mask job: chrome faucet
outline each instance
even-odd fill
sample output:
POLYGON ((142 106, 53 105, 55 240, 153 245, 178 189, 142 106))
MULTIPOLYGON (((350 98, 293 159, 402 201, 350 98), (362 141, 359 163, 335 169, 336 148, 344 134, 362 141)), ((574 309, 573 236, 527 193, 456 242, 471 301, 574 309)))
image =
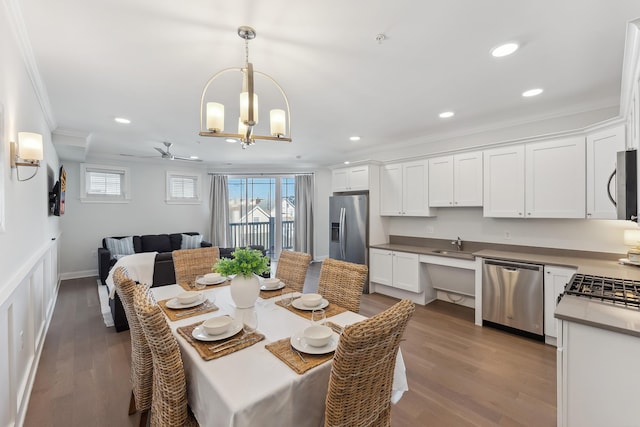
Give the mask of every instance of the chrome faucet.
POLYGON ((451 240, 451 244, 456 246, 456 250, 458 251, 462 251, 462 247, 463 243, 460 237, 458 236, 456 240, 452 241, 451 240))

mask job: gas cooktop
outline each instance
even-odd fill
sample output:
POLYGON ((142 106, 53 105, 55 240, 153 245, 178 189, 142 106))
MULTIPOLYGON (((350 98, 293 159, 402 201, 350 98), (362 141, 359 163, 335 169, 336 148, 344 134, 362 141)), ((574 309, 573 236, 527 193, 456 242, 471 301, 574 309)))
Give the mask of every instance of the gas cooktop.
POLYGON ((576 273, 566 287, 564 293, 566 295, 571 295, 583 297, 636 309, 640 309, 640 281, 629 280, 605 277, 580 274, 576 273))

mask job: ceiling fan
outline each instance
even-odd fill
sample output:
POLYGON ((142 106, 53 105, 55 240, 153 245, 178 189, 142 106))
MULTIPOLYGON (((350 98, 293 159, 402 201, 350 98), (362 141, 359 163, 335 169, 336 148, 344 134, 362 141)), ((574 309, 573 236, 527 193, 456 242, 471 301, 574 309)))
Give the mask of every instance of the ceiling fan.
MULTIPOLYGON (((162 159, 175 160, 189 161, 198 162, 202 162, 202 160, 200 159, 188 157, 177 156, 171 153, 170 149, 173 143, 165 141, 161 143, 163 143, 166 148, 167 149, 163 149, 158 147, 154 147, 160 154, 162 159)), ((120 154, 124 156, 135 157, 142 157, 140 156, 136 156, 124 154, 120 154)), ((155 156, 141 156, 144 157, 157 157, 155 156)))

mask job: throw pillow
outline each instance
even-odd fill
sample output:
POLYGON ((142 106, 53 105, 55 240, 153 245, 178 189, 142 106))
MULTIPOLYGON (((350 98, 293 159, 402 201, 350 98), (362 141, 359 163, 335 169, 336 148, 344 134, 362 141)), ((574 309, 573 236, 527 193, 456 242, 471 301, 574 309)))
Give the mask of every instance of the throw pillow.
POLYGON ((182 234, 181 250, 182 249, 194 249, 199 248, 201 247, 201 243, 203 239, 203 235, 200 234, 196 235, 190 235, 182 234))
POLYGON ((133 236, 129 236, 120 239, 112 238, 106 238, 105 243, 113 258, 118 259, 122 257, 122 256, 134 254, 133 240, 133 236))

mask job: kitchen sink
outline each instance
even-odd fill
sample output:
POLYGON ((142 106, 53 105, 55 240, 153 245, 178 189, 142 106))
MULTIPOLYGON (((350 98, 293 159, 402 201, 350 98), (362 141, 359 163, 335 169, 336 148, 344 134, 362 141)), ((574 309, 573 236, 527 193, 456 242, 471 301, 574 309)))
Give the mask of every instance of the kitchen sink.
POLYGON ((458 258, 469 259, 473 260, 475 257, 472 253, 468 252, 459 251, 455 251, 440 249, 436 249, 432 251, 430 251, 434 254, 444 255, 445 256, 458 258))

